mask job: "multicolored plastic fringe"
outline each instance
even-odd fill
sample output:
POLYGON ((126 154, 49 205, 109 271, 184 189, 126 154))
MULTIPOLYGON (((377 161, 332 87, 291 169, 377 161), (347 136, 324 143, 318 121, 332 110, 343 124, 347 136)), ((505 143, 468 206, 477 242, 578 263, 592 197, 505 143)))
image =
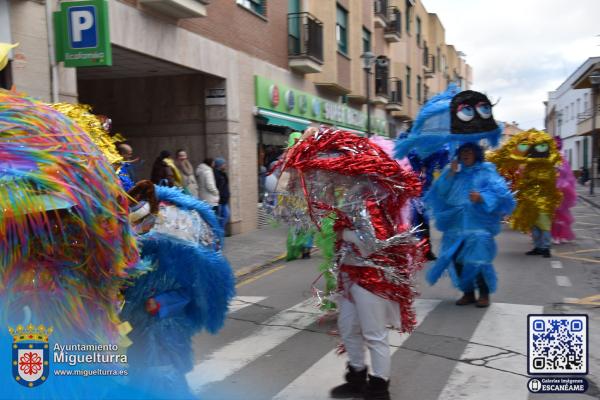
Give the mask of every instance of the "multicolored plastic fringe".
POLYGON ((104 343, 118 340, 117 333, 119 292, 128 268, 132 267, 139 258, 136 242, 128 224, 128 209, 127 198, 110 163, 82 128, 56 110, 35 100, 5 91, 0 91, 0 210, 0 285, 5 316, 12 308, 26 305, 33 310, 34 318, 53 325, 56 333, 77 331, 104 343))
POLYGON ((526 233, 530 231, 536 224, 542 214, 552 218, 562 199, 562 194, 556 187, 557 168, 562 162, 562 158, 552 137, 545 132, 532 129, 514 135, 499 149, 486 155, 488 160, 496 164, 498 170, 507 180, 511 181, 512 189, 516 191, 517 207, 511 218, 513 229, 526 233))

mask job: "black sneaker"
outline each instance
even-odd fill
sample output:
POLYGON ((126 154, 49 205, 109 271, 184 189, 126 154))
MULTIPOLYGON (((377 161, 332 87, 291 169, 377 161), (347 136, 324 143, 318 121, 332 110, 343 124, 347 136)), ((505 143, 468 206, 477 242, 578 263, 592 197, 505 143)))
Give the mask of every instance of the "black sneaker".
POLYGON ((541 249, 541 253, 542 257, 546 258, 550 258, 551 256, 550 249, 546 248, 547 249, 541 249))
POLYGON ((542 255, 542 249, 536 248, 534 248, 534 249, 525 253, 527 255, 542 255))
POLYGON ((330 392, 330 397, 338 399, 347 398, 363 397, 365 393, 365 389, 367 384, 367 370, 366 366, 363 370, 357 370, 348 364, 348 371, 345 376, 346 382, 334 388, 330 392))
POLYGON ((379 377, 369 375, 369 381, 366 387, 364 397, 365 400, 391 400, 389 389, 389 381, 379 377))

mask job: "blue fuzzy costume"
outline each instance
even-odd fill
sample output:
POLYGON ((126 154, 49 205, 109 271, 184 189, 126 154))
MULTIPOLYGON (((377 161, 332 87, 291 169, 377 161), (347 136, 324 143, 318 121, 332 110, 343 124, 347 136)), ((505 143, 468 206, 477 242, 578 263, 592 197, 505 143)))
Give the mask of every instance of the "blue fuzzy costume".
MULTIPOLYGON (((160 396, 171 399, 180 398, 193 398, 187 385, 185 374, 193 368, 192 336, 204 329, 214 334, 223 326, 229 302, 235 294, 235 279, 230 266, 221 252, 216 249, 216 244, 204 245, 151 230, 139 239, 143 262, 155 266, 152 271, 141 275, 125 293, 126 302, 120 317, 132 324, 133 330, 128 337, 134 342, 128 351, 134 379, 138 379, 160 396), (160 307, 154 316, 146 310, 146 301, 152 298, 160 307)), ((211 207, 202 202, 182 193, 180 189, 156 186, 156 197, 160 201, 175 205, 180 209, 197 211, 222 241, 222 233, 211 207)))
POLYGON ((493 163, 484 162, 481 148, 474 144, 467 144, 462 147, 469 147, 476 152, 476 162, 472 166, 464 167, 452 177, 450 166, 446 168, 425 197, 425 204, 435 217, 437 229, 443 232, 440 255, 437 261, 427 274, 427 281, 434 285, 447 268, 454 285, 466 293, 473 292, 477 276, 481 274, 491 293, 496 290, 497 280, 492 262, 496 255, 496 246, 494 238, 500 231, 501 219, 512 212, 516 204, 504 178, 499 175, 493 163), (469 197, 471 191, 479 192, 482 202, 472 202, 469 197), (462 265, 462 271, 457 273, 456 264, 462 265))
POLYGON ((475 153, 476 161, 474 165, 465 167, 453 176, 448 166, 425 195, 424 200, 428 212, 436 221, 436 226, 443 234, 439 258, 427 274, 429 284, 435 284, 444 271, 448 270, 454 284, 466 293, 472 293, 477 283, 481 291, 496 291, 497 279, 492 263, 496 253, 495 235, 499 234, 501 219, 512 212, 515 206, 515 201, 504 179, 498 174, 494 165, 483 161, 483 151, 477 143, 485 139, 490 146, 497 146, 503 129, 502 125, 495 122, 492 113, 492 105, 485 94, 472 91, 462 91, 455 85, 451 84, 446 91, 434 96, 421 108, 407 137, 399 137, 395 146, 395 156, 399 159, 410 154, 423 160, 446 147, 452 153, 464 146, 470 148, 475 153), (470 191, 480 192, 482 202, 471 202, 470 191))

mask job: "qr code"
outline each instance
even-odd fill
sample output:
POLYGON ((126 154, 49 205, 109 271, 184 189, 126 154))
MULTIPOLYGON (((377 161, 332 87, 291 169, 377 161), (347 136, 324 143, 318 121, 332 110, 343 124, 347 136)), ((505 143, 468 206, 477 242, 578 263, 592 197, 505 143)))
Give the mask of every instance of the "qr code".
POLYGON ((528 374, 588 374, 588 315, 551 315, 528 315, 528 374))

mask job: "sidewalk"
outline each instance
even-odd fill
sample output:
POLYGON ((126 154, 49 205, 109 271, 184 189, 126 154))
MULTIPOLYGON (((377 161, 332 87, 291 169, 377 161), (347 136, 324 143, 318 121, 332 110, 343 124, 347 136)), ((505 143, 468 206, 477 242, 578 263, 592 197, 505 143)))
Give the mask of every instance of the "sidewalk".
POLYGON ((589 194, 590 190, 589 181, 587 186, 583 186, 577 182, 576 189, 578 198, 597 208, 600 208, 600 187, 595 186, 594 191, 594 195, 589 194))
POLYGON ((225 238, 225 243, 224 254, 230 263, 237 277, 250 273, 264 266, 284 259, 286 255, 287 226, 282 226, 274 228, 269 226, 249 232, 225 238))

